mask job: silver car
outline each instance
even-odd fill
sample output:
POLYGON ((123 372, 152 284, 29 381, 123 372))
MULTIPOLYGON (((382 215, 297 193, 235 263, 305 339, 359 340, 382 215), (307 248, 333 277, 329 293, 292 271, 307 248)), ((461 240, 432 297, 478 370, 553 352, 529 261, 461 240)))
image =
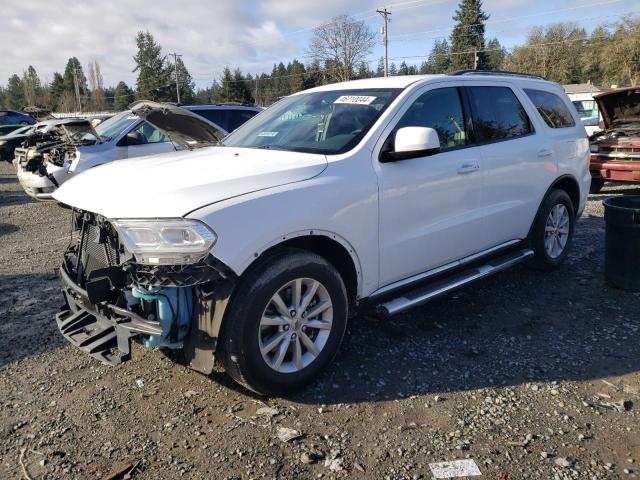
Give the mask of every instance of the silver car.
MULTIPOLYGON (((171 132, 161 130, 144 121, 129 109, 112 117, 93 128, 88 120, 80 119, 64 119, 49 121, 55 127, 46 129, 46 135, 38 134, 28 139, 22 147, 15 150, 14 164, 16 168, 19 182, 27 194, 38 200, 50 200, 52 192, 69 178, 93 167, 118 160, 157 154, 174 151, 181 147, 171 139, 171 132)), ((175 114, 193 112, 218 130, 217 139, 221 139, 229 132, 262 110, 258 107, 239 105, 217 105, 179 106, 163 104, 165 109, 175 114)))

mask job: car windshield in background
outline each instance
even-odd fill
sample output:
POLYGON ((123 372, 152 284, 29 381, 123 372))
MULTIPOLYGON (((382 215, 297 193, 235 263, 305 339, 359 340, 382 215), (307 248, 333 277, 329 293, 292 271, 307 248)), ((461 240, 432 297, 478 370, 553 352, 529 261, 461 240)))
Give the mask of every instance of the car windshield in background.
POLYGON ((127 129, 140 119, 138 116, 133 114, 129 111, 124 111, 106 120, 95 127, 95 130, 102 140, 112 139, 127 129))
POLYGON ((357 144, 398 94, 401 89, 362 89, 360 90, 336 90, 294 95, 284 99, 242 126, 223 141, 223 146, 274 149, 323 154, 339 154, 348 151, 357 144))
POLYGON ((597 105, 594 100, 577 100, 572 102, 576 108, 580 117, 583 126, 598 126, 599 122, 599 113, 597 105))

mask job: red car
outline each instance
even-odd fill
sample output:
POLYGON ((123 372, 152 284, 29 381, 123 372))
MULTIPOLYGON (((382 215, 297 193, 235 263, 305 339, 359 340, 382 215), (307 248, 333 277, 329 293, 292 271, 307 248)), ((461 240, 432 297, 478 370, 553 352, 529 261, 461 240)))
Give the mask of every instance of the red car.
POLYGON ((607 181, 640 183, 640 87, 631 87, 610 91, 594 96, 602 115, 605 129, 591 136, 591 152, 590 170, 592 178, 590 193, 598 193, 607 181))

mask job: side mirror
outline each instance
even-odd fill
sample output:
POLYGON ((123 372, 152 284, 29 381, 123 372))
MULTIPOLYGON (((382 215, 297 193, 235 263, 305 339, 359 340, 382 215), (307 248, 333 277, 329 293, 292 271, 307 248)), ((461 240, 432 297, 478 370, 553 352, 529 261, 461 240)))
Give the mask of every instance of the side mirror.
POLYGON ((437 133, 433 128, 425 127, 403 127, 396 131, 393 150, 386 151, 383 149, 380 159, 381 162, 390 162, 407 159, 422 157, 432 155, 440 151, 440 141, 437 133))
POLYGON ((127 146, 131 146, 140 145, 145 143, 143 137, 141 133, 137 131, 131 131, 133 132, 129 132, 126 136, 126 144, 127 146))

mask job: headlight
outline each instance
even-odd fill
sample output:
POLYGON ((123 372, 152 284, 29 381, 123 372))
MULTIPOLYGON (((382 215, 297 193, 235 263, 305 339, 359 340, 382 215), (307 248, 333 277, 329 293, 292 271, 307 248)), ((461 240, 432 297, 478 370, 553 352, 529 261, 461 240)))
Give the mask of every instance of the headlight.
POLYGON ((177 218, 179 219, 162 219, 146 220, 131 219, 115 220, 111 222, 118 232, 121 240, 126 249, 133 254, 139 263, 157 265, 181 265, 194 263, 206 256, 217 239, 216 234, 204 224, 196 220, 177 218))

